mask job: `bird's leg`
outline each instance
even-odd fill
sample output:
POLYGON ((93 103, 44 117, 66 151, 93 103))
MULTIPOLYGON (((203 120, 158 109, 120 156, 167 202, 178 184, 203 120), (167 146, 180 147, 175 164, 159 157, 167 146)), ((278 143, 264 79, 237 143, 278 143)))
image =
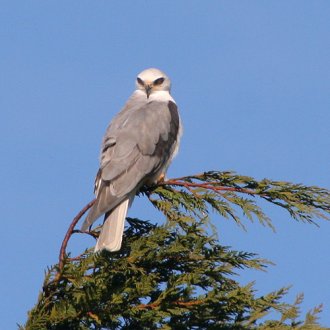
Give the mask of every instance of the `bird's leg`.
POLYGON ((163 183, 164 182, 166 177, 165 173, 161 173, 157 179, 156 182, 156 184, 163 183))
POLYGON ((157 186, 158 184, 162 184, 166 179, 166 177, 165 173, 162 173, 156 177, 156 179, 151 180, 153 181, 148 181, 140 188, 140 192, 141 192, 145 193, 148 197, 149 198, 152 193, 152 189, 153 190, 158 187, 157 186), (151 192, 150 190, 151 188, 151 192))

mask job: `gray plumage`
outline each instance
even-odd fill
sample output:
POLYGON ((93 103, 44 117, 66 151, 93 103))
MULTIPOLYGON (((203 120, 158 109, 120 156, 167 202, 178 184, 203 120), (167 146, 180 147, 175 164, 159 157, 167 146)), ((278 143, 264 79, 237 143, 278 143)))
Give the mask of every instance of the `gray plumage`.
POLYGON ((96 177, 95 186, 96 202, 90 210, 81 229, 86 231, 98 217, 105 214, 104 223, 94 251, 105 249, 111 251, 116 251, 120 249, 127 210, 133 201, 135 195, 142 185, 155 183, 164 176, 170 163, 178 149, 181 132, 181 126, 176 104, 170 94, 170 80, 164 73, 157 69, 147 69, 139 74, 136 83, 137 88, 124 107, 114 118, 107 129, 102 143, 101 152, 100 168, 96 177))

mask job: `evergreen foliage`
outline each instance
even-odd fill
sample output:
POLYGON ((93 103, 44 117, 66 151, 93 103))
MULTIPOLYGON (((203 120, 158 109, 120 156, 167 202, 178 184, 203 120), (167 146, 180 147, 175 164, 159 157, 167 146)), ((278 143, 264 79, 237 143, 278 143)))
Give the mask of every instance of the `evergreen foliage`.
MULTIPOLYGON (((163 225, 155 225, 143 220, 128 218, 129 226, 125 232, 122 249, 115 253, 103 252, 95 255, 90 248, 79 256, 71 259, 70 254, 61 254, 59 264, 50 267, 46 272, 44 284, 36 305, 29 313, 26 325, 19 328, 33 330, 52 329, 215 329, 326 329, 317 323, 320 305, 302 317, 299 308, 303 298, 301 294, 292 304, 281 302, 289 288, 282 288, 263 296, 258 296, 253 283, 242 285, 237 281, 236 272, 240 269, 250 269, 265 270, 269 262, 252 253, 237 251, 220 244, 215 233, 210 235, 209 213, 212 209, 222 216, 233 220, 243 227, 243 216, 251 220, 257 219, 263 224, 273 227, 272 222, 257 203, 259 198, 286 209, 294 220, 315 223, 319 218, 326 219, 330 213, 330 192, 325 189, 284 182, 265 180, 258 181, 250 177, 237 175, 231 172, 212 172, 169 180, 152 187, 144 187, 140 193, 147 195, 152 204, 164 214, 166 218, 163 225)), ((76 218, 73 227, 92 202, 76 218)), ((97 236, 100 228, 96 228, 91 234, 97 236)), ((63 247, 73 232, 79 232, 70 230, 63 247)))

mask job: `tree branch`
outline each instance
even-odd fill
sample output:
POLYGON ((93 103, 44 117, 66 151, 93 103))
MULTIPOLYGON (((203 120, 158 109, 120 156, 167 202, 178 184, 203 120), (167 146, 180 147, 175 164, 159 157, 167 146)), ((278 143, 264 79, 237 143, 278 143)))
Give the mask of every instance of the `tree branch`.
POLYGON ((252 195, 256 195, 258 193, 257 192, 251 189, 242 188, 238 187, 233 187, 219 186, 219 182, 198 183, 192 182, 188 182, 184 181, 183 182, 184 178, 180 178, 176 179, 172 179, 158 183, 157 183, 156 187, 161 186, 171 185, 172 186, 181 186, 191 191, 189 188, 202 188, 204 189, 211 190, 218 193, 221 191, 228 191, 244 193, 252 195))
MULTIPOLYGON (((194 300, 190 301, 178 301, 172 302, 172 305, 174 305, 186 307, 198 305, 202 304, 205 301, 201 300, 194 300)), ((136 307, 136 308, 141 309, 154 309, 161 305, 161 302, 158 301, 148 304, 141 304, 137 306, 136 307)))
POLYGON ((93 206, 96 200, 94 199, 85 206, 76 216, 71 223, 64 238, 60 249, 59 258, 59 270, 57 276, 57 280, 59 279, 63 270, 65 257, 67 244, 73 232, 76 225, 84 214, 93 206))

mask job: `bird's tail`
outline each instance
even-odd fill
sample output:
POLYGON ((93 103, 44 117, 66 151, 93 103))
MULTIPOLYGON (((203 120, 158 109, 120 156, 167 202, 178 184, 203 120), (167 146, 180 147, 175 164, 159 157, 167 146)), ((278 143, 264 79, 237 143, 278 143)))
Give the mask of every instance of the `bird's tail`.
POLYGON ((130 197, 124 200, 117 206, 112 210, 105 215, 105 220, 95 247, 95 252, 100 250, 105 249, 109 251, 116 251, 120 250, 121 246, 125 220, 128 208, 130 204, 130 197))

